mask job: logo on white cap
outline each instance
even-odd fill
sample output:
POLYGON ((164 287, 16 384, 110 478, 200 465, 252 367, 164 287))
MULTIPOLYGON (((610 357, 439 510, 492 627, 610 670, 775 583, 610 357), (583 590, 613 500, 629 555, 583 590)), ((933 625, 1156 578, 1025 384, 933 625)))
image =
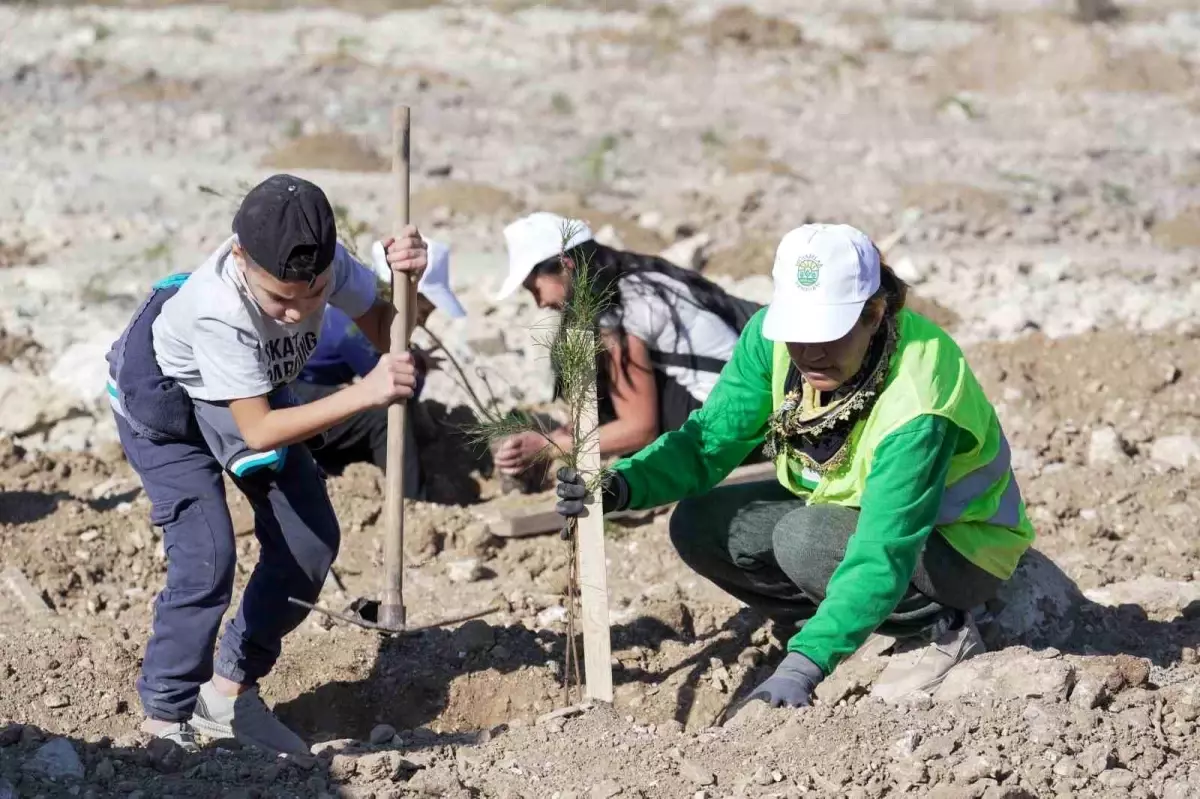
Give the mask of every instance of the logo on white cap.
POLYGON ((774 293, 763 323, 763 336, 774 341, 802 343, 823 343, 837 340, 846 335, 858 319, 866 302, 878 291, 880 284, 879 253, 866 234, 848 225, 810 224, 794 229, 783 237, 777 250, 773 271, 774 293))
POLYGON ((811 290, 817 287, 820 275, 821 263, 816 257, 810 255, 804 255, 796 262, 796 283, 803 290, 811 290))

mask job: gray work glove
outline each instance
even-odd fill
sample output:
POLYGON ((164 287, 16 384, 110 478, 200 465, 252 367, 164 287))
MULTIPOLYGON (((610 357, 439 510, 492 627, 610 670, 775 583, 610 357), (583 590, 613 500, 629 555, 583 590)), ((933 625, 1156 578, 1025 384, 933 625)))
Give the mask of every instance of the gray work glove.
MULTIPOLYGON (((556 511, 564 517, 573 518, 584 515, 588 497, 588 493, 585 480, 579 472, 568 467, 559 468, 556 476, 558 483, 556 491, 559 500, 556 505, 556 511)), ((622 476, 614 472, 606 472, 602 480, 602 512, 606 514, 625 509, 628 503, 628 485, 622 476)))
POLYGON ((789 652, 770 677, 760 684, 746 700, 760 699, 772 707, 808 707, 811 703, 812 693, 825 676, 821 669, 807 657, 797 652, 789 652))

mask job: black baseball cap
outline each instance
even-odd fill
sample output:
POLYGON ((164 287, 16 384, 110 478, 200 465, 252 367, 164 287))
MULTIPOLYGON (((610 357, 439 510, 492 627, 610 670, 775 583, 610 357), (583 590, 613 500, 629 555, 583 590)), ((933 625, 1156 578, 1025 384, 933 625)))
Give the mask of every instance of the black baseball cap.
POLYGON ((313 183, 287 174, 276 174, 257 185, 245 196, 233 222, 233 232, 238 236, 239 242, 255 263, 279 279, 289 281, 311 281, 321 274, 333 260, 337 239, 334 211, 323 191, 313 183))

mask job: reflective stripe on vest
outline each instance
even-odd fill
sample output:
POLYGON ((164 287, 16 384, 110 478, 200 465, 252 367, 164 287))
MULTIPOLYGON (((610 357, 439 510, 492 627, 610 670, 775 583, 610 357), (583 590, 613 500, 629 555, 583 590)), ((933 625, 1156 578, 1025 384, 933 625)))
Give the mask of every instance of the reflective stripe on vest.
POLYGON ((960 520, 971 502, 988 494, 998 481, 1007 475, 1008 483, 995 513, 984 522, 1004 527, 1016 527, 1020 521, 1020 509, 1021 497, 1016 479, 1011 467, 1011 449, 1006 437, 1001 433, 999 450, 991 461, 945 488, 937 517, 937 525, 945 525, 960 520))

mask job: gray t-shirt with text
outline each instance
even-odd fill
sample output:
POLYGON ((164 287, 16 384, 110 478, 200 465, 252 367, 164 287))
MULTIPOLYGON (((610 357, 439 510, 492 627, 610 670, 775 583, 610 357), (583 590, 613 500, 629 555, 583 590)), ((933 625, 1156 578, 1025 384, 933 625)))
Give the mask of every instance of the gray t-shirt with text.
MULTIPOLYGON (((167 301, 152 326, 156 361, 165 375, 178 381, 193 399, 216 402, 264 395, 296 378, 315 348, 322 323, 325 302, 317 312, 293 325, 269 318, 254 299, 231 252, 237 237, 231 237, 185 282, 176 295, 167 301)), ((356 320, 368 311, 376 298, 376 278, 373 272, 355 259, 339 244, 336 249, 324 300, 356 320)))

